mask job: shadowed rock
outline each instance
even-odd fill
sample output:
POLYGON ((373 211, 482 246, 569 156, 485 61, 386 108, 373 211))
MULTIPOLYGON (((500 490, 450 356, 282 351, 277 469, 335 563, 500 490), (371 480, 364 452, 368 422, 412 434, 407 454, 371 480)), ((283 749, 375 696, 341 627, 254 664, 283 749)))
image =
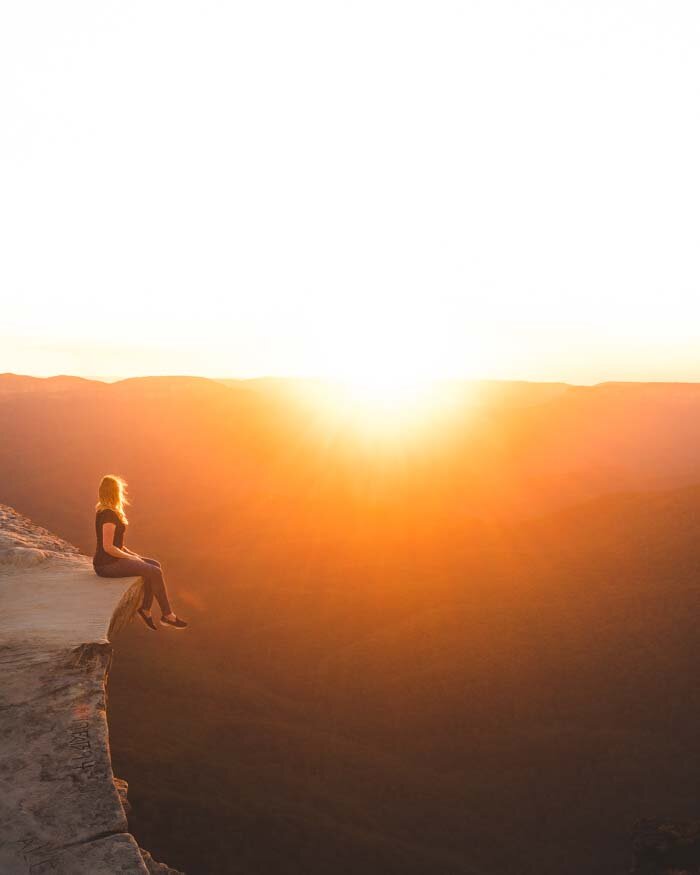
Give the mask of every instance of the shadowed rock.
POLYGON ((166 875, 175 871, 154 862, 129 833, 125 812, 126 782, 116 787, 110 760, 104 684, 112 653, 109 638, 133 617, 143 585, 142 578, 102 579, 95 574, 90 558, 5 505, 0 505, 0 830, 0 871, 5 875, 57 873, 63 875, 160 872, 166 875))
POLYGON ((700 821, 675 822, 671 820, 655 819, 650 818, 639 821, 636 826, 634 843, 635 865, 631 875, 700 875, 700 821))

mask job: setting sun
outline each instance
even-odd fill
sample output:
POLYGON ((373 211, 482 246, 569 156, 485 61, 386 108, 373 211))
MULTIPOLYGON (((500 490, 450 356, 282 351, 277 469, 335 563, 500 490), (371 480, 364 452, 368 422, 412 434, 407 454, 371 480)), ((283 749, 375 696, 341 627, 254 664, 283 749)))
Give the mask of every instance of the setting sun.
POLYGON ((383 444, 390 446, 415 442, 430 433, 437 433, 457 407, 458 400, 467 404, 469 392, 462 383, 459 389, 453 382, 414 375, 386 373, 324 380, 300 381, 295 393, 296 402, 306 409, 311 424, 319 427, 322 432, 352 436, 372 445, 383 444))
POLYGON ((0 5, 0 239, 0 875, 117 873, 343 875, 602 875, 700 873, 698 520, 700 516, 700 112, 700 3, 627 0, 418 0, 189 2, 11 0, 0 5))
POLYGON ((419 398, 425 398, 434 382, 427 378, 414 375, 397 373, 381 373, 373 374, 362 374, 339 381, 339 385, 349 400, 361 405, 371 406, 383 411, 400 409, 406 405, 414 402, 419 398))

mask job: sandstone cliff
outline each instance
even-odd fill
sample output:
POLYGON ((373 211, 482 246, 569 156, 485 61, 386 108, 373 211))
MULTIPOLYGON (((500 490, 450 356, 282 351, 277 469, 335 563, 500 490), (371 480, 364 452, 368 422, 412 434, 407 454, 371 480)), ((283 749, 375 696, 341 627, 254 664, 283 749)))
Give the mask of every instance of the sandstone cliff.
POLYGON ((140 577, 112 580, 96 577, 89 557, 7 506, 0 504, 0 871, 5 875, 56 873, 60 875, 111 875, 115 873, 154 873, 179 875, 173 870, 152 860, 128 832, 126 783, 114 779, 110 758, 104 686, 112 651, 109 638, 133 617, 142 584, 140 577))

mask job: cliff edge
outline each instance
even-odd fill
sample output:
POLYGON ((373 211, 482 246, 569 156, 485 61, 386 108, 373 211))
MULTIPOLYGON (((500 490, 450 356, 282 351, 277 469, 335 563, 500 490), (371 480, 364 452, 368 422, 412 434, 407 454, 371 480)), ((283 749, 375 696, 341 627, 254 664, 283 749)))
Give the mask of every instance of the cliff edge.
POLYGON ((5 875, 54 875, 111 875, 115 873, 179 874, 144 853, 127 830, 125 782, 115 781, 110 758, 104 685, 112 654, 110 637, 133 617, 142 586, 141 578, 104 579, 96 576, 89 557, 7 506, 0 504, 0 871, 5 875))

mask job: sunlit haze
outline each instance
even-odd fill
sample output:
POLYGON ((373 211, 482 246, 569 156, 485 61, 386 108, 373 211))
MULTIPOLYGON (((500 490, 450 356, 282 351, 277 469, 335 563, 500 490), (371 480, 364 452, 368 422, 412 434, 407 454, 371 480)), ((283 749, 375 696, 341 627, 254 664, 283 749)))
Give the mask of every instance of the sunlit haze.
POLYGON ((269 375, 336 377, 386 402, 437 377, 485 377, 592 382, 609 379, 698 380, 700 137, 697 91, 700 78, 700 9, 693 2, 425 2, 289 3, 69 2, 4 3, 0 16, 0 180, 1 282, 0 371, 114 377, 147 374, 187 374, 226 377, 269 375))

